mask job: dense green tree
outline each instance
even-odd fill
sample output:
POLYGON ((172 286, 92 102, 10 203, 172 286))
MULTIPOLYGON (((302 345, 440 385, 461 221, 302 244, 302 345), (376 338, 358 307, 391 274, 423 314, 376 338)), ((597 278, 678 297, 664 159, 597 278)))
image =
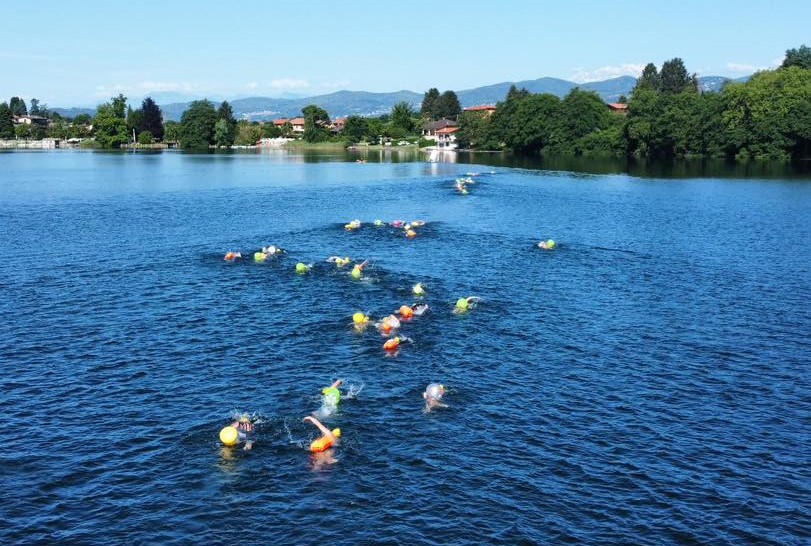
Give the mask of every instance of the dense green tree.
POLYGON ((804 69, 811 69, 811 48, 810 48, 802 44, 799 48, 787 50, 782 64, 782 68, 786 68, 794 66, 804 69))
POLYGON ((128 136, 132 137, 133 133, 137 136, 141 131, 141 127, 143 124, 144 112, 140 109, 134 110, 128 105, 127 114, 127 130, 128 136))
POLYGON ((697 82, 695 76, 688 73, 682 59, 678 58, 674 58, 665 62, 662 66, 660 74, 660 86, 659 90, 664 93, 679 93, 689 90, 697 91, 696 84, 697 82))
POLYGON ((409 103, 405 101, 402 101, 394 105, 391 115, 391 125, 402 128, 405 133, 409 133, 413 131, 415 126, 415 122, 413 118, 414 114, 414 110, 409 103))
POLYGON ((428 119, 435 119, 436 103, 440 96, 440 94, 437 88, 430 88, 425 94, 421 106, 421 115, 428 119))
POLYGON ((19 139, 28 139, 32 137, 32 126, 28 124, 22 123, 15 126, 15 137, 19 139))
POLYGON ((191 103, 188 108, 182 115, 180 125, 179 138, 180 144, 183 148, 190 149, 201 149, 206 148, 213 143, 215 125, 217 121, 217 113, 212 103, 207 100, 198 100, 191 103))
POLYGON ((92 118, 87 114, 78 114, 73 120, 73 124, 76 125, 90 125, 92 121, 92 118))
POLYGON ((15 134, 14 130, 13 117, 10 107, 5 101, 0 104, 0 138, 5 139, 9 139, 14 138, 15 134))
POLYGON ((560 99, 554 95, 547 93, 543 94, 532 94, 520 100, 507 132, 507 146, 517 152, 528 154, 537 154, 550 143, 556 122, 556 117, 560 104, 560 99))
POLYGON ((138 135, 138 143, 142 145, 149 145, 153 143, 154 139, 152 133, 149 131, 141 131, 138 135))
POLYGON ((236 136, 237 126, 237 122, 234 117, 231 105, 227 101, 223 101, 219 107, 217 113, 217 119, 225 122, 224 128, 220 133, 220 138, 216 140, 218 146, 230 146, 234 144, 236 136))
POLYGON ((39 100, 35 98, 31 98, 30 104, 29 115, 42 115, 41 112, 39 104, 39 100))
POLYGON ((531 94, 525 89, 517 89, 513 84, 508 91, 504 101, 497 104, 497 108, 490 121, 489 126, 489 133, 486 140, 497 145, 502 147, 507 145, 508 132, 517 109, 520 102, 531 94))
POLYGON ((15 96, 10 98, 9 107, 13 115, 18 116, 24 116, 28 114, 28 112, 25 101, 19 97, 15 96))
POLYGON ((178 142, 180 139, 180 127, 181 129, 180 123, 170 120, 165 123, 164 128, 164 132, 163 137, 164 141, 169 142, 178 142))
POLYGON ((214 144, 219 147, 227 147, 233 145, 235 136, 226 120, 221 118, 216 121, 214 129, 214 144))
POLYGON ((97 144, 104 148, 116 148, 128 142, 126 115, 126 98, 121 94, 117 97, 112 98, 110 102, 102 104, 97 108, 97 112, 93 122, 93 127, 97 144))
POLYGON ((344 139, 352 143, 360 142, 367 134, 369 126, 367 120, 360 116, 349 116, 344 124, 344 126, 341 134, 344 139))
POLYGON ((326 140, 328 137, 326 126, 330 123, 329 115, 324 109, 314 105, 309 105, 301 109, 304 115, 305 123, 303 139, 308 142, 320 142, 326 140))
POLYGON ((459 130, 456 134, 457 145, 461 148, 470 148, 490 150, 494 150, 499 148, 499 142, 491 142, 491 116, 482 112, 469 111, 461 113, 459 121, 459 130))
POLYGON ((460 102, 455 92, 451 90, 447 90, 441 94, 439 98, 435 101, 434 110, 435 118, 442 118, 455 119, 462 111, 460 102))
POLYGON ((553 150, 560 153, 572 153, 579 154, 584 152, 581 139, 594 132, 600 131, 608 127, 610 123, 610 115, 605 104, 597 93, 574 88, 564 98, 552 119, 552 132, 549 143, 553 150))
POLYGON ((379 138, 384 135, 385 128, 385 124, 383 120, 379 117, 377 118, 371 118, 367 120, 367 130, 366 137, 367 141, 374 143, 379 142, 379 138))
MULTIPOLYGON (((254 122, 250 122, 246 120, 238 121, 236 132, 235 144, 241 146, 251 146, 256 144, 260 139, 262 130, 258 123, 254 122)), ((224 120, 218 120, 218 123, 222 122, 224 120)))
POLYGON ((164 137, 164 129, 162 112, 160 108, 151 97, 146 97, 142 102, 141 108, 142 114, 142 118, 141 123, 138 128, 138 132, 148 131, 152 134, 153 138, 158 141, 162 141, 164 137))
POLYGON ((652 63, 648 63, 644 68, 641 75, 636 84, 635 89, 642 89, 658 91, 661 85, 661 80, 656 66, 652 63))
POLYGON ((262 124, 262 133, 261 138, 279 138, 282 134, 282 130, 278 127, 271 121, 267 121, 262 124))

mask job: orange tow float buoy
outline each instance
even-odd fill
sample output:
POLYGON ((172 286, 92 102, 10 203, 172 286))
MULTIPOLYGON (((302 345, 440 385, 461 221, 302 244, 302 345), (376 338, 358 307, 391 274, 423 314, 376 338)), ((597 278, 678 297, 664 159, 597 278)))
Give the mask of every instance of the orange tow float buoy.
POLYGON ((389 351, 393 351, 397 349, 400 343, 400 339, 399 337, 395 337, 390 339, 389 339, 385 342, 383 346, 384 350, 389 351))
POLYGON ((412 308, 406 305, 402 305, 399 309, 399 314, 405 319, 409 319, 413 317, 414 312, 412 308))

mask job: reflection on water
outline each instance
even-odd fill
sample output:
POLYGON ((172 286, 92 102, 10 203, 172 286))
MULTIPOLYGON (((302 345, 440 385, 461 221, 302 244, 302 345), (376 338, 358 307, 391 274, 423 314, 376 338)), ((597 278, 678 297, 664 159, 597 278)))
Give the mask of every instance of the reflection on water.
MULTIPOLYGON (((567 156, 521 156, 503 152, 442 152, 439 156, 439 163, 475 164, 536 170, 578 172, 593 174, 628 174, 636 177, 651 178, 811 178, 811 161, 781 162, 754 161, 740 162, 717 159, 667 160, 648 160, 635 158, 567 156)), ((402 163, 428 161, 428 152, 414 148, 370 149, 357 148, 344 151, 309 150, 305 151, 291 151, 282 149, 240 150, 233 153, 253 154, 257 153, 283 156, 289 161, 305 163, 317 163, 337 161, 365 161, 371 163, 402 163)))

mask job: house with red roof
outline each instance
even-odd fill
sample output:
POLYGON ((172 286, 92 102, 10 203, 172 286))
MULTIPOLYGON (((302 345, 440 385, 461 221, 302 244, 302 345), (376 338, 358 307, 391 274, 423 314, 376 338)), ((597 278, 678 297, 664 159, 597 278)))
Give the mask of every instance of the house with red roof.
POLYGON ((456 139, 456 134, 460 128, 453 126, 448 126, 435 131, 436 142, 439 149, 452 150, 457 148, 456 139))
POLYGON ((496 106, 492 105, 477 105, 479 106, 468 107, 463 109, 464 112, 475 112, 482 113, 488 116, 492 115, 496 110, 496 106))

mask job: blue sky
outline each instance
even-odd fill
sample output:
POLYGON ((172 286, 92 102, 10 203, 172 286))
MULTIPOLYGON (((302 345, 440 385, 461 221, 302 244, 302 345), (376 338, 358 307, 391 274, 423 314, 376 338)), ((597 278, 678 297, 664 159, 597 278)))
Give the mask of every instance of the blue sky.
POLYGON ((188 0, 121 2, 42 0, 34 4, 16 3, 17 20, 6 19, 0 42, 0 101, 14 96, 35 97, 52 106, 95 105, 120 92, 135 100, 156 92, 215 97, 313 95, 345 89, 381 92, 405 89, 422 92, 431 87, 460 90, 489 84, 550 76, 582 82, 628 74, 636 76, 644 64, 681 56, 692 73, 735 77, 780 64, 786 49, 811 43, 811 1, 641 1, 456 1, 249 1, 225 3, 188 0))

